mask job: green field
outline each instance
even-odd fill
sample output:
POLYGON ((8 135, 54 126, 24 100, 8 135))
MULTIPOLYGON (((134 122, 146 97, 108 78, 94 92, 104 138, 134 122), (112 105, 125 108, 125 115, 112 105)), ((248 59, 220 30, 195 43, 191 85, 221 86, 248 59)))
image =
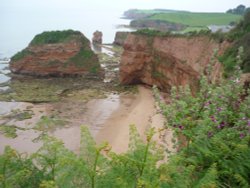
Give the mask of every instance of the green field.
POLYGON ((232 14, 222 13, 201 13, 183 12, 175 12, 171 13, 163 13, 155 14, 147 18, 149 19, 158 20, 162 20, 175 23, 178 23, 193 27, 199 27, 211 25, 227 25, 231 23, 232 22, 237 22, 243 17, 241 16, 232 14))

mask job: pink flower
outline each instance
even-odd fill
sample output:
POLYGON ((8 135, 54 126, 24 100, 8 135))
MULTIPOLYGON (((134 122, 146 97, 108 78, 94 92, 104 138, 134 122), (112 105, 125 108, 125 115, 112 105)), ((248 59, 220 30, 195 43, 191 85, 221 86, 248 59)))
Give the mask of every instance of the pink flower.
POLYGON ((219 107, 217 109, 218 113, 219 112, 223 109, 219 107))
POLYGON ((244 133, 240 133, 240 137, 242 140, 245 136, 245 134, 244 133))
POLYGON ((182 130, 184 129, 184 126, 180 125, 179 124, 179 129, 182 130))
POLYGON ((217 122, 217 121, 214 116, 212 116, 210 117, 213 122, 217 122))
POLYGON ((213 134, 210 130, 207 135, 208 135, 209 138, 213 136, 213 134))

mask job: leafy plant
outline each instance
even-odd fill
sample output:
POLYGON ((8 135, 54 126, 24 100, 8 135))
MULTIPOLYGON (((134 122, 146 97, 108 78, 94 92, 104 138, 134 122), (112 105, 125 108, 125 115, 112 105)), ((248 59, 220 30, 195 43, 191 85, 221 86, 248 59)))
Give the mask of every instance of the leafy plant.
POLYGON ((240 65, 239 65, 243 71, 245 73, 250 72, 250 49, 249 45, 250 39, 250 21, 249 23, 250 17, 250 12, 247 12, 244 16, 244 18, 232 31, 227 34, 226 38, 230 41, 232 42, 232 46, 225 51, 225 52, 219 59, 223 64, 225 68, 225 75, 226 77, 230 77, 230 75, 233 71, 237 61, 237 55, 238 49, 241 45, 244 49, 244 51, 242 55, 242 61, 240 65))
POLYGON ((11 58, 12 61, 17 61, 27 56, 32 54, 33 53, 26 49, 23 50, 17 53, 13 56, 11 58))
MULTIPOLYGON (((179 151, 176 155, 173 155, 168 164, 163 165, 161 172, 167 174, 167 178, 163 182, 163 184, 175 187, 202 187, 249 187, 250 183, 249 179, 250 175, 250 160, 248 156, 250 155, 250 118, 250 114, 248 109, 250 105, 250 97, 239 81, 240 71, 239 64, 242 62, 239 55, 238 60, 234 75, 229 80, 225 80, 218 84, 211 83, 210 79, 204 76, 201 80, 200 85, 200 91, 193 96, 188 87, 181 88, 172 88, 171 104, 160 103, 161 108, 167 120, 167 125, 173 129, 177 137, 177 142, 176 146, 179 151)), ((156 95, 158 99, 159 101, 159 95, 156 95)))
POLYGON ((130 133, 129 148, 128 152, 120 155, 114 153, 110 153, 109 156, 111 159, 110 163, 110 168, 105 174, 102 180, 102 187, 158 187, 159 183, 158 179, 160 175, 157 169, 157 162, 163 159, 163 151, 157 147, 156 148, 156 143, 151 139, 155 133, 155 129, 150 129, 146 134, 146 143, 144 143, 137 131, 134 125, 130 125, 130 133), (109 181, 112 180, 112 182, 109 181))
POLYGON ((33 163, 31 158, 20 154, 16 151, 7 146, 5 149, 4 153, 0 157, 0 183, 1 187, 5 188, 12 187, 38 187, 39 185, 40 179, 44 179, 43 172, 38 169, 33 163))

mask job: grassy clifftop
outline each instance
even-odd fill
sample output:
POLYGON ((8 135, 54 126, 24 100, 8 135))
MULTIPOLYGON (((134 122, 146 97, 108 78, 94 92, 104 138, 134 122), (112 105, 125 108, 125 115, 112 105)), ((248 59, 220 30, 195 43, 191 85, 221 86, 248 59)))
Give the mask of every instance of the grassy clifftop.
POLYGON ((81 32, 77 31, 69 30, 65 30, 63 31, 47 31, 37 35, 34 38, 30 43, 30 45, 39 45, 46 44, 61 43, 66 42, 72 39, 76 36, 80 36, 82 35, 81 32))

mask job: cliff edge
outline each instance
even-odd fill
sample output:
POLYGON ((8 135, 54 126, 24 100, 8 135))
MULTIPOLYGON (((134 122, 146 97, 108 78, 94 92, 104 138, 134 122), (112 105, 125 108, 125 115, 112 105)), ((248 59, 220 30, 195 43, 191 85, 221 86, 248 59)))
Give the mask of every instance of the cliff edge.
MULTIPOLYGON (((123 84, 136 84, 141 83, 149 85, 156 85, 160 88, 168 92, 169 92, 172 86, 189 85, 192 90, 197 90, 199 79, 202 73, 206 73, 206 69, 213 56, 215 48, 220 55, 229 44, 225 42, 220 43, 212 39, 208 36, 191 36, 187 37, 183 36, 151 36, 135 33, 128 34, 128 36, 124 44, 124 51, 121 58, 120 71, 120 82, 123 84)), ((217 61, 213 64, 212 79, 215 80, 221 77, 222 67, 220 63, 217 61)))

